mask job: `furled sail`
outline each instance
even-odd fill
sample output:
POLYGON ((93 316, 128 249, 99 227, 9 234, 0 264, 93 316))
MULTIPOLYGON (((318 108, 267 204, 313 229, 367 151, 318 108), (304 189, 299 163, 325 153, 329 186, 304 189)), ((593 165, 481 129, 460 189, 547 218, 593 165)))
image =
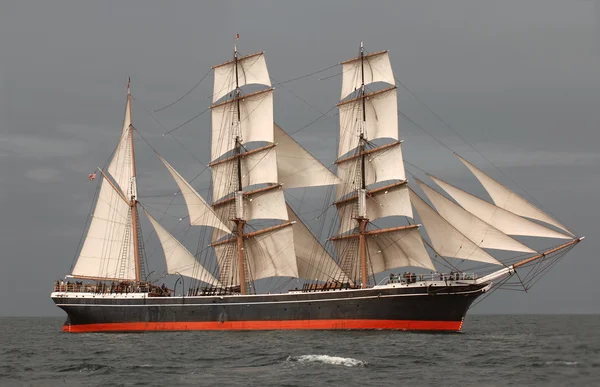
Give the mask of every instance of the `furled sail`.
POLYGON ((518 215, 542 221, 552 225, 564 231, 570 235, 575 236, 565 226, 536 207, 532 204, 498 182, 461 157, 457 155, 463 163, 477 178, 487 191, 496 205, 497 206, 518 215))
POLYGON ((238 135, 241 143, 255 142, 273 142, 273 89, 268 89, 237 97, 212 106, 212 135, 211 158, 215 160, 235 148, 235 139, 238 135), (239 121, 237 110, 239 105, 239 121))
POLYGON ((207 226, 219 229, 227 233, 231 233, 231 231, 217 216, 212 209, 194 189, 169 163, 160 156, 158 156, 167 168, 177 184, 186 203, 189 215, 191 225, 198 226, 207 226))
POLYGON ((379 82, 383 82, 394 85, 395 81, 388 53, 387 50, 364 55, 342 62, 342 72, 343 76, 341 94, 340 99, 343 99, 361 87, 362 81, 362 77, 364 74, 364 84, 379 82))
POLYGON ((285 189, 301 187, 310 187, 337 184, 341 183, 340 179, 336 176, 319 161, 316 159, 283 130, 276 124, 274 124, 274 138, 277 145, 277 162, 278 176, 285 189))
POLYGON ((566 239, 572 239, 571 237, 550 229, 534 222, 528 220, 502 208, 496 206, 484 200, 474 196, 446 182, 433 176, 429 177, 445 191, 464 208, 472 214, 501 231, 510 235, 516 235, 566 239))
POLYGON ((250 84, 259 84, 267 86, 271 86, 270 79, 266 64, 264 53, 260 52, 242 57, 235 60, 235 59, 213 67, 214 71, 213 103, 236 89, 236 71, 237 73, 237 85, 240 87, 250 84))
POLYGON ((361 132, 368 140, 373 140, 381 138, 387 138, 398 140, 398 120, 396 87, 392 87, 386 89, 366 94, 350 100, 338 103, 339 112, 340 132, 339 140, 338 157, 342 156, 357 147, 361 132), (363 100, 364 98, 365 116, 363 116, 363 100))
POLYGON ((410 199, 418 214, 437 254, 446 257, 470 260, 501 265, 501 263, 454 227, 440 215, 413 191, 410 189, 410 199))
POLYGON ((349 283, 349 278, 343 271, 308 228, 288 205, 287 207, 289 219, 295 222, 292 227, 294 234, 294 243, 297 260, 298 270, 298 277, 304 279, 310 279, 324 282, 334 280, 349 283))
MULTIPOLYGON (((245 235, 244 252, 248 271, 254 280, 277 276, 298 278, 298 270, 294 245, 294 236, 291 222, 278 226, 273 231, 263 230, 245 235)), ((221 272, 220 279, 226 278, 228 284, 239 285, 240 283, 236 258, 229 261, 228 257, 237 256, 237 246, 235 237, 214 245, 221 272)))
POLYGON ((131 208, 111 186, 106 179, 102 179, 96 205, 93 212, 91 222, 78 258, 72 272, 72 276, 81 277, 132 280, 136 280, 135 265, 135 257, 131 218, 131 208))
POLYGON ((422 182, 417 180, 421 188, 434 205, 440 215, 448 222, 460 232, 480 247, 485 248, 532 253, 536 253, 536 251, 519 242, 487 223, 470 213, 422 182))
POLYGON ((209 284, 218 285, 216 278, 201 265, 189 251, 171 234, 159 224, 157 220, 152 217, 145 209, 144 211, 154 228, 159 239, 165 256, 167 269, 167 274, 179 274, 196 279, 209 284))

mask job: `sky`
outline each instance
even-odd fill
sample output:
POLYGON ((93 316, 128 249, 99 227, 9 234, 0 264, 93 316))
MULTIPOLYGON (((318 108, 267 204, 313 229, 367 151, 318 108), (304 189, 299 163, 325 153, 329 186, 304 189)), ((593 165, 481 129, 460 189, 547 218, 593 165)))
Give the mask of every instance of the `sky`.
MULTIPOLYGON (((97 186, 86 178, 98 166, 104 166, 117 143, 122 124, 127 77, 132 77, 133 123, 144 139, 186 177, 192 179, 209 163, 210 114, 203 114, 169 135, 162 134, 184 123, 209 107, 212 78, 210 74, 193 92, 172 107, 150 114, 183 96, 215 65, 230 59, 236 32, 240 34, 238 46, 242 55, 264 50, 272 79, 280 82, 327 69, 315 75, 275 87, 275 121, 291 134, 328 112, 324 117, 294 134, 294 138, 329 166, 334 160, 338 125, 335 110, 341 84, 337 63, 355 56, 362 40, 368 52, 389 49, 395 75, 405 87, 398 90, 399 110, 413 122, 402 118, 399 123, 405 160, 485 198, 485 191, 452 154, 454 150, 515 191, 535 198, 535 203, 579 235, 588 236, 528 293, 499 291, 474 308, 473 313, 600 313, 594 284, 600 270, 597 196, 600 189, 600 62, 600 2, 593 0, 546 0, 284 1, 101 1, 6 1, 0 2, 0 247, 0 316, 64 315, 50 300, 53 281, 69 273, 97 186)), ((153 198, 175 193, 176 187, 145 141, 137 138, 138 190, 151 206, 153 198)), ((209 176, 205 171, 194 183, 200 193, 209 176)))

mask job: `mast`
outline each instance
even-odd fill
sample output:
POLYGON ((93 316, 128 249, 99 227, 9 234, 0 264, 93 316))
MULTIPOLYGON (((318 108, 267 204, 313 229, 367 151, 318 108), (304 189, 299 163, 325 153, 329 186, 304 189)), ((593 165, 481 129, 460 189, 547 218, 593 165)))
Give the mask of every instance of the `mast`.
POLYGON ((234 221, 236 223, 237 233, 238 274, 240 283, 240 294, 246 294, 245 264, 244 255, 244 227, 245 221, 243 218, 244 208, 243 210, 244 201, 242 179, 242 160, 240 156, 241 152, 241 132, 240 93, 238 67, 238 59, 237 44, 234 44, 234 67, 236 83, 235 87, 237 126, 237 133, 235 141, 235 151, 237 156, 237 184, 238 190, 235 195, 235 199, 236 215, 234 221))
POLYGON ((357 219, 359 222, 360 231, 359 242, 359 249, 361 273, 361 287, 367 287, 368 283, 366 238, 365 234, 368 222, 369 221, 366 216, 366 184, 365 161, 365 139, 366 115, 365 94, 364 71, 364 48, 362 40, 360 46, 361 70, 361 88, 362 110, 362 124, 360 130, 360 144, 359 149, 361 157, 360 164, 361 182, 361 186, 358 193, 359 198, 358 202, 359 206, 359 211, 357 219))
MULTIPOLYGON (((138 201, 136 196, 137 192, 136 190, 132 190, 132 195, 130 199, 131 214, 134 243, 135 281, 140 283, 141 279, 141 261, 139 245, 138 224, 138 214, 137 207, 138 201)), ((130 122, 129 129, 129 136, 131 151, 132 184, 135 184, 136 178, 135 153, 134 149, 133 126, 130 122)), ((130 79, 128 79, 127 92, 127 105, 129 109, 131 102, 130 83, 130 79)))
POLYGON ((359 55, 342 63, 342 90, 338 105, 340 126, 337 166, 337 175, 343 182, 336 187, 335 203, 340 221, 339 233, 329 239, 334 242, 342 266, 357 284, 360 280, 362 287, 368 287, 370 275, 398 267, 415 266, 432 269, 433 265, 424 245, 417 225, 404 228, 393 227, 380 229, 377 233, 368 230, 369 223, 380 218, 395 216, 413 217, 398 132, 397 100, 395 82, 388 53, 384 51, 366 54, 361 41, 359 55), (384 82, 390 86, 373 92, 367 92, 366 87, 377 82, 384 82), (371 141, 378 139, 395 140, 379 146, 371 146, 371 141), (379 183, 386 183, 386 185, 373 186, 379 183))

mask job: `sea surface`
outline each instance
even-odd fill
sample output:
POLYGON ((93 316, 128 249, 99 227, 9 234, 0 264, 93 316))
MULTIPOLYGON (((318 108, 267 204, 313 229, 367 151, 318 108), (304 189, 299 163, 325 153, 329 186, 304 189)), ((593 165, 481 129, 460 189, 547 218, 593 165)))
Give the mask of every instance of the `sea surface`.
POLYGON ((62 318, 0 318, 0 386, 111 386, 449 386, 600 386, 600 316, 571 315, 523 316, 486 316, 467 316, 462 333, 442 334, 372 331, 204 332, 70 334, 61 332, 62 318))

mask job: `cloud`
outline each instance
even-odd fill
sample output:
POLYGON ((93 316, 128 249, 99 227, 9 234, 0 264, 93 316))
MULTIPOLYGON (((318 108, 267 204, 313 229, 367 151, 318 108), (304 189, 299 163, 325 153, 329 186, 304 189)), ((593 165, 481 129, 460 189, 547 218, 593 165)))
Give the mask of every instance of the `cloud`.
MULTIPOLYGON (((586 152, 559 151, 537 150, 530 151, 511 147, 511 149, 506 149, 496 146, 494 148, 484 149, 489 147, 489 144, 483 145, 477 146, 486 156, 490 160, 498 167, 546 166, 589 166, 600 165, 600 153, 586 152)), ((472 159, 477 159, 477 155, 473 155, 472 159)))
POLYGON ((25 174, 26 177, 35 181, 42 182, 51 182, 62 181, 63 179, 59 171, 53 168, 39 168, 28 171, 25 174))
POLYGON ((17 158, 24 158, 29 159, 44 160, 51 157, 72 157, 85 155, 87 146, 84 142, 74 139, 47 138, 39 136, 29 135, 15 135, 13 136, 6 136, 0 137, 0 154, 6 155, 10 154, 17 158))

